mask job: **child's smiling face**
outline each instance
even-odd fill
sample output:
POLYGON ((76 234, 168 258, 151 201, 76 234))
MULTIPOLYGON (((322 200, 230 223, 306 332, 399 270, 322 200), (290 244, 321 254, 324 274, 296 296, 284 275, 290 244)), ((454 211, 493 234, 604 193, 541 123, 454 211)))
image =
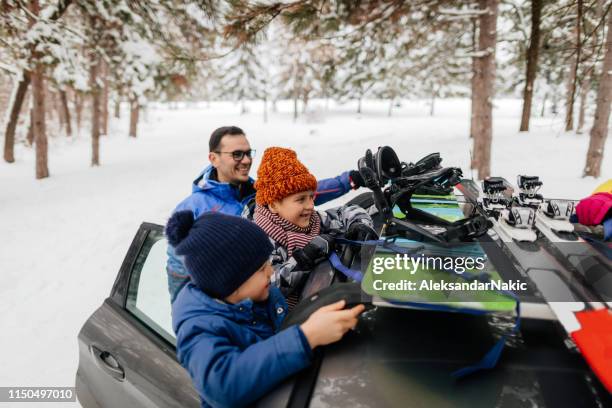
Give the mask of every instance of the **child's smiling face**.
POLYGON ((310 220, 310 218, 314 210, 314 191, 310 190, 292 194, 286 197, 281 200, 270 203, 269 208, 271 212, 276 214, 288 221, 302 228, 308 227, 310 220))

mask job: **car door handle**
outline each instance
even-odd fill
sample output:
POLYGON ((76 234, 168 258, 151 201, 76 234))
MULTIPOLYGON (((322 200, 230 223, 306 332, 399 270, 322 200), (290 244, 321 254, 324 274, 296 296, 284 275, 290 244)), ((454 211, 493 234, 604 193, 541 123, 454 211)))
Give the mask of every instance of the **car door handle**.
POLYGON ((97 364, 107 373, 117 380, 122 381, 125 379, 125 372, 122 366, 120 365, 115 357, 107 351, 104 351, 95 346, 91 345, 90 348, 92 354, 97 364))

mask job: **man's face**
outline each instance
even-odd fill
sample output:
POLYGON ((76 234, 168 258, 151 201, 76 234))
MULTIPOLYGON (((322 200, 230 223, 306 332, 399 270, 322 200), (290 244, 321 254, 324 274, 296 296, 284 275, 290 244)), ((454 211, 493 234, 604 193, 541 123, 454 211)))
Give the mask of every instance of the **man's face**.
POLYGON ((238 161, 233 158, 232 152, 239 151, 247 151, 251 149, 250 145, 245 135, 224 135, 216 152, 209 152, 209 158, 210 162, 217 170, 218 181, 233 184, 239 184, 248 181, 249 173, 252 163, 252 159, 244 155, 242 159, 238 161))

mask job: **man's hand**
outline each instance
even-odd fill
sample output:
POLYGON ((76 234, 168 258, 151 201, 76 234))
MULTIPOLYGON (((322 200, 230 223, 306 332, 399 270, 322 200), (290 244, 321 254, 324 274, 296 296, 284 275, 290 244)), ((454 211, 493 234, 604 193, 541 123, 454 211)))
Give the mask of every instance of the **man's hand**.
POLYGON ((340 340, 346 332, 356 326, 358 316, 365 310, 365 306, 361 304, 349 309, 343 309, 346 302, 342 299, 341 301, 322 307, 313 313, 300 327, 308 341, 309 345, 313 349, 318 346, 330 344, 340 340))
POLYGON ((351 186, 353 189, 357 189, 360 187, 366 187, 365 181, 359 171, 353 170, 352 169, 349 173, 349 179, 351 186))
POLYGON ((327 234, 323 234, 313 238, 304 248, 295 250, 293 256, 296 260, 301 270, 308 270, 313 268, 318 259, 328 257, 331 252, 334 248, 334 244, 335 240, 333 236, 327 234))

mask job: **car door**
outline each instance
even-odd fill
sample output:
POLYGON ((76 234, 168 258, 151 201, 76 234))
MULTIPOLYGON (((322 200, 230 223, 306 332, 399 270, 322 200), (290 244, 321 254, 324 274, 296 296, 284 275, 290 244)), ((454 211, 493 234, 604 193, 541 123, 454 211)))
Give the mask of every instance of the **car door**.
POLYGON ((83 407, 200 407, 200 400, 187 373, 177 362, 175 354, 175 338, 171 325, 171 307, 165 268, 167 243, 160 225, 142 223, 126 255, 110 295, 85 323, 78 336, 79 352, 79 364, 76 378, 77 396, 83 407))

